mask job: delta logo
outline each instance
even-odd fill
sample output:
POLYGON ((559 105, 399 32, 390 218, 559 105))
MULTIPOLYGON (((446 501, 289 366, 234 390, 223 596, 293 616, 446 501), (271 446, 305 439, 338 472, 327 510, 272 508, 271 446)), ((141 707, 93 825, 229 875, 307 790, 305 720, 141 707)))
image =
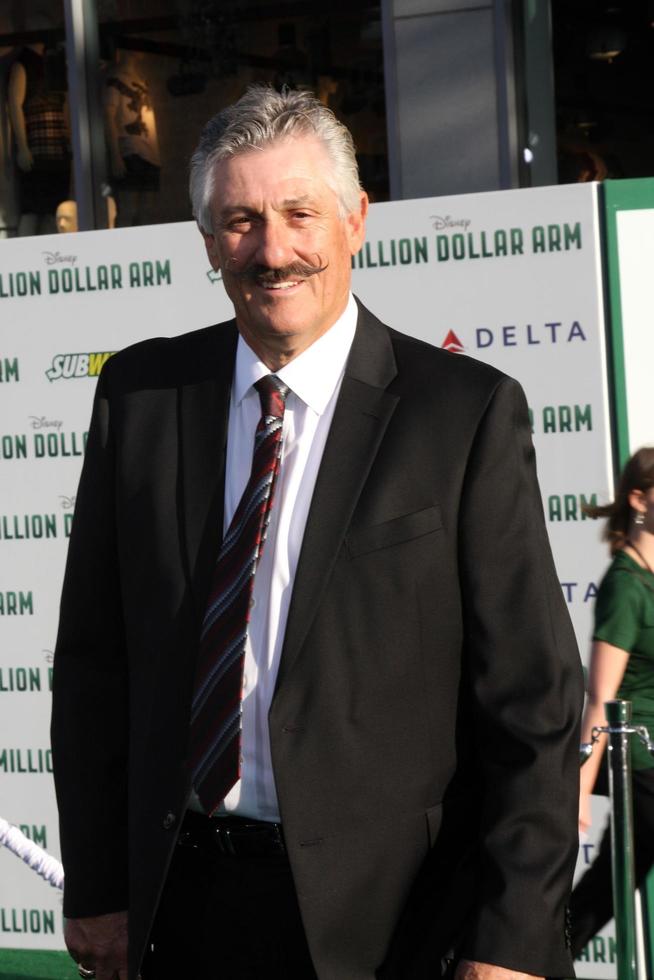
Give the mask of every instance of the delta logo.
POLYGON ((464 353, 466 349, 452 329, 447 334, 442 344, 442 348, 454 353, 464 353))
POLYGON ((109 352, 71 353, 56 354, 53 358, 50 368, 45 371, 46 376, 51 382, 63 379, 92 378, 98 377, 104 364, 116 351, 109 352))
MULTIPOLYGON (((587 331, 579 320, 565 320, 549 321, 544 323, 508 324, 497 327, 477 327, 474 332, 474 346, 478 351, 493 347, 501 347, 506 348, 522 346, 532 347, 544 345, 559 345, 588 342, 587 331)), ((456 353, 464 353, 466 348, 453 330, 449 330, 441 346, 446 350, 456 353)))

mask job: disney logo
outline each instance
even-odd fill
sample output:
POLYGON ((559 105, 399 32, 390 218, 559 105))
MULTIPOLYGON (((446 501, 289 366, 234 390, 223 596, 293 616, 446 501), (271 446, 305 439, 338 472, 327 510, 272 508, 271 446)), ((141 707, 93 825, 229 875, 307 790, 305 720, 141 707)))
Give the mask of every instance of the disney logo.
POLYGON ((68 263, 74 266, 77 260, 77 256, 73 255, 64 255, 60 252, 55 252, 43 251, 42 254, 44 256, 46 265, 64 264, 68 263))
POLYGON ((465 231, 470 225, 472 220, 464 218, 454 218, 449 215, 444 216, 432 215, 430 217, 433 223, 434 230, 442 230, 454 228, 461 228, 465 231))
POLYGON ((53 428, 58 430, 62 427, 63 423, 61 420, 50 420, 43 416, 38 417, 30 414, 29 418, 31 421, 31 428, 37 430, 47 428, 53 428))
POLYGON ((67 510, 73 509, 75 505, 76 499, 75 495, 71 496, 59 495, 59 501, 60 499, 62 509, 67 510))

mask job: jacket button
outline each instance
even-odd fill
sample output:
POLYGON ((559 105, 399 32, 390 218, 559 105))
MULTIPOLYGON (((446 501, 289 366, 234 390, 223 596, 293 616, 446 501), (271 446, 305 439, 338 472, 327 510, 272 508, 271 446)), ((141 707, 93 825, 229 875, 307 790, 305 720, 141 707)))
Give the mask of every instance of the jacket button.
POLYGON ((173 812, 168 812, 164 818, 162 824, 164 829, 168 830, 172 828, 176 822, 176 816, 173 812))

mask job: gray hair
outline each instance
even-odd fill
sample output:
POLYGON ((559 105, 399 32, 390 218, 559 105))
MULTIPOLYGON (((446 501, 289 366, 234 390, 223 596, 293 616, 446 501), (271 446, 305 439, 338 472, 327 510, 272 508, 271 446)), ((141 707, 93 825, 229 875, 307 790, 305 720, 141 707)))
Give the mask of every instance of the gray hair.
POLYGON ((210 231, 212 227, 210 204, 214 189, 214 165, 219 161, 253 148, 263 148, 277 142, 296 137, 314 136, 322 143, 331 162, 326 178, 339 199, 340 217, 358 209, 361 189, 353 139, 349 131, 310 91, 284 89, 280 92, 264 84, 250 87, 237 102, 216 114, 205 126, 190 163, 190 192, 193 214, 202 230, 210 231))

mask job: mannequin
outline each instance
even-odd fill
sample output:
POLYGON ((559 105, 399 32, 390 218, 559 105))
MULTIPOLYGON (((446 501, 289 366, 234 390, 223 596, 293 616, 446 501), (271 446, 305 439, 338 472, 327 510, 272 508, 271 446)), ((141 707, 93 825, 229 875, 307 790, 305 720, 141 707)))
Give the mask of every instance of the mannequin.
POLYGON ((20 236, 54 232, 54 212, 58 201, 69 195, 70 175, 70 155, 68 119, 65 92, 48 90, 45 72, 45 44, 37 43, 24 48, 12 66, 9 77, 8 100, 9 115, 13 130, 19 181, 19 195, 21 214, 18 230, 20 236))
POLYGON ((78 229, 77 206, 75 201, 71 200, 65 200, 58 205, 55 216, 57 232, 61 233, 76 232, 78 229))
MULTIPOLYGON (((64 200, 58 205, 55 216, 57 232, 61 233, 78 232, 78 224, 77 205, 74 200, 64 200)), ((112 229, 115 227, 117 212, 116 200, 111 196, 106 197, 107 207, 108 229, 112 229)))
POLYGON ((155 117, 150 98, 148 83, 142 74, 143 53, 118 49, 115 63, 107 69, 105 92, 105 117, 112 182, 118 193, 124 219, 120 224, 133 225, 143 224, 154 220, 154 208, 159 187, 160 161, 155 117))

